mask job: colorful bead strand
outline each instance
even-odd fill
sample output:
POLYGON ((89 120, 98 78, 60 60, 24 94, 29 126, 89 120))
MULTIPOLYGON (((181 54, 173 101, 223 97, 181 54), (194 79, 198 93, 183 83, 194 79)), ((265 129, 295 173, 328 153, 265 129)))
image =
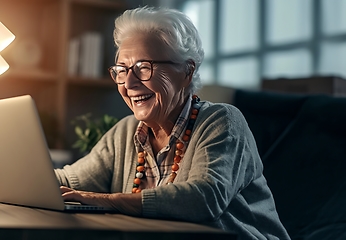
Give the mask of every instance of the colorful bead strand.
POLYGON ((137 193, 141 191, 141 189, 139 188, 139 184, 140 186, 142 180, 140 180, 144 177, 144 173, 145 167, 144 168, 146 152, 144 151, 138 153, 138 157, 136 170, 135 179, 134 178, 132 193, 137 193))
MULTIPOLYGON (((173 183, 179 169, 179 165, 184 155, 184 151, 186 150, 187 145, 190 140, 194 124, 197 118, 199 111, 200 107, 199 103, 200 99, 197 95, 192 95, 192 105, 189 120, 185 131, 182 139, 185 143, 185 146, 181 141, 177 140, 176 145, 175 155, 173 160, 172 171, 166 184, 173 183)), ((145 172, 145 166, 144 168, 146 154, 145 150, 138 153, 138 160, 137 164, 136 173, 133 186, 132 193, 137 193, 141 191, 139 187, 141 183, 142 179, 145 175, 144 170, 145 172)))

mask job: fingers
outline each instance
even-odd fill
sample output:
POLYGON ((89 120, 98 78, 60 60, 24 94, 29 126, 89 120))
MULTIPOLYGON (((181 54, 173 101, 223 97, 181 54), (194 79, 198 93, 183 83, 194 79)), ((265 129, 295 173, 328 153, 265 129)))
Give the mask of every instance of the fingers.
POLYGON ((78 202, 82 204, 95 205, 97 205, 97 193, 93 193, 84 191, 80 191, 65 187, 61 186, 63 187, 60 187, 62 194, 62 198, 63 198, 65 202, 78 202))
POLYGON ((82 191, 76 190, 63 186, 60 187, 60 188, 64 201, 75 202, 80 202, 81 204, 94 205, 99 205, 109 207, 114 207, 112 206, 113 204, 111 198, 111 194, 98 193, 92 192, 82 191))
POLYGON ((60 186, 60 191, 61 189, 62 196, 65 202, 66 201, 79 202, 83 203, 83 197, 80 192, 70 188, 64 186, 60 186))
POLYGON ((60 190, 62 194, 68 192, 72 191, 74 190, 65 186, 60 186, 60 190))

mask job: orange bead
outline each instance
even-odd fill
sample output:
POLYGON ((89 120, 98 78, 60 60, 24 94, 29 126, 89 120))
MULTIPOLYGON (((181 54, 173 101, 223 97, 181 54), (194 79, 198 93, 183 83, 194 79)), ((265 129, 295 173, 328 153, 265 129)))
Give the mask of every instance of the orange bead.
POLYGON ((197 117, 197 115, 193 114, 190 116, 190 119, 196 119, 197 117))
POLYGON ((169 178, 167 182, 167 184, 172 183, 173 183, 175 178, 177 174, 174 172, 172 172, 169 177, 169 178))
POLYGON ((141 192, 141 189, 138 188, 135 193, 137 193, 141 192))
POLYGON ((192 98, 193 99, 195 99, 199 97, 197 95, 193 95, 192 98))
POLYGON ((138 157, 144 158, 143 157, 145 156, 144 152, 140 152, 138 153, 138 157))
POLYGON ((191 135, 192 130, 191 132, 191 130, 187 129, 185 132, 186 135, 191 135))
POLYGON ((192 109, 192 114, 197 115, 199 111, 197 110, 199 109, 192 109))
POLYGON ((186 142, 190 139, 190 136, 186 135, 184 135, 182 139, 186 142))
POLYGON ((172 166, 172 170, 174 171, 178 171, 179 169, 179 165, 176 163, 175 162, 172 166))
POLYGON ((145 162, 145 161, 144 157, 138 157, 138 163, 140 164, 144 164, 145 162))
POLYGON ((178 156, 182 155, 183 151, 178 149, 175 151, 175 155, 179 155, 178 156))
POLYGON ((139 172, 143 172, 144 170, 144 166, 137 166, 136 170, 139 172))
POLYGON ((179 163, 181 161, 181 157, 180 156, 176 156, 175 155, 174 160, 175 163, 179 163))
POLYGON ((134 179, 134 184, 140 185, 141 181, 141 179, 137 178, 134 179))
POLYGON ((184 144, 180 142, 179 141, 176 145, 176 148, 180 150, 182 150, 184 148, 184 144))
POLYGON ((139 189, 137 188, 133 188, 132 191, 132 193, 137 193, 135 192, 139 189))

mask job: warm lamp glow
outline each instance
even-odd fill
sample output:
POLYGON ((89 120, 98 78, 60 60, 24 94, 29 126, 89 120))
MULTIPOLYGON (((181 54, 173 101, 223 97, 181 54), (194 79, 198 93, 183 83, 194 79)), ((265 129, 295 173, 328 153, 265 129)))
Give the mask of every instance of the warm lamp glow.
POLYGON ((3 59, 1 55, 0 56, 0 75, 6 71, 9 67, 9 66, 5 60, 3 59))
MULTIPOLYGON (((0 52, 10 44, 15 38, 15 37, 0 21, 0 52)), ((5 60, 3 59, 1 55, 0 56, 0 75, 6 71, 9 67, 9 66, 5 60)))
POLYGON ((0 21, 0 52, 12 42, 15 38, 15 37, 0 21))

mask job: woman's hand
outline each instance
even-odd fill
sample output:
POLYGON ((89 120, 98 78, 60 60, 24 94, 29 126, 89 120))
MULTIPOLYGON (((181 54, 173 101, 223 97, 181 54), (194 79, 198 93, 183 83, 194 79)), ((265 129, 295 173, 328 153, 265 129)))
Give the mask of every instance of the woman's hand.
POLYGON ((83 191, 76 190, 63 186, 60 187, 64 201, 76 202, 80 202, 81 204, 101 206, 110 207, 115 209, 122 213, 135 216, 140 216, 142 211, 142 199, 140 193, 132 194, 114 193, 110 194, 104 193, 99 193, 83 191))
POLYGON ((98 193, 82 191, 75 190, 61 185, 60 190, 61 190, 64 201, 76 202, 80 202, 81 204, 90 205, 102 206, 109 207, 113 207, 110 205, 112 205, 110 200, 111 196, 110 197, 111 194, 98 193))

